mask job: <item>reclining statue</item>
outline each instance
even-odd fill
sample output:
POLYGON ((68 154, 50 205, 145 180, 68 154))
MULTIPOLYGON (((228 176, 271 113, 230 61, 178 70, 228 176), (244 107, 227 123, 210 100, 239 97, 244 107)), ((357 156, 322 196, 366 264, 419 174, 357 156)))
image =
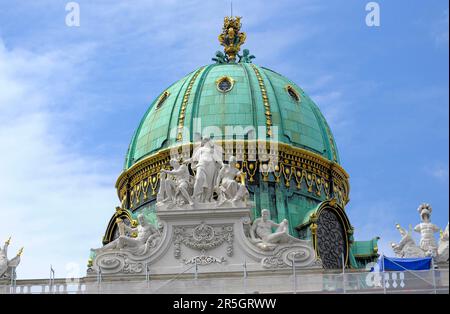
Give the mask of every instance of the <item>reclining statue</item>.
POLYGON ((118 221, 118 226, 121 233, 119 237, 101 248, 95 249, 90 249, 97 255, 109 251, 120 250, 127 251, 135 255, 144 255, 152 247, 156 246, 156 243, 160 237, 160 233, 157 228, 145 220, 143 214, 139 214, 137 218, 139 225, 135 228, 129 227, 121 220, 118 221), (125 231, 132 235, 134 232, 137 237, 130 236, 125 234, 124 231, 125 231))
POLYGON ((261 212, 261 217, 254 220, 250 229, 250 233, 251 241, 258 247, 263 250, 274 250, 278 245, 285 244, 289 244, 297 242, 301 242, 301 240, 289 235, 288 220, 284 219, 280 224, 275 223, 274 221, 270 220, 270 211, 264 208, 261 212), (272 228, 277 227, 276 232, 272 232, 272 228))
POLYGON ((0 279, 3 278, 9 278, 11 275, 12 269, 17 267, 19 265, 20 261, 20 257, 23 251, 23 248, 21 248, 15 257, 8 261, 7 254, 8 247, 10 243, 11 237, 5 242, 3 248, 4 249, 0 248, 0 279))

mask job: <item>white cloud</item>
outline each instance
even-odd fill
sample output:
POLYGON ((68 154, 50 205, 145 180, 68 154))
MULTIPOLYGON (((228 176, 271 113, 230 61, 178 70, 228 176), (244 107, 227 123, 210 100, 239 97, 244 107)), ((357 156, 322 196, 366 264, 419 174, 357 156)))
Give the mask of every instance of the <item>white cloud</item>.
POLYGON ((316 104, 320 104, 321 111, 322 111, 334 134, 348 134, 348 128, 352 122, 352 116, 349 109, 350 103, 342 96, 347 94, 345 93, 343 87, 333 84, 333 75, 325 75, 318 78, 308 89, 312 92, 311 97, 316 104))
POLYGON ((352 200, 346 210, 350 220, 355 228, 355 240, 369 240, 379 235, 380 239, 378 242, 379 254, 383 253, 388 256, 394 256, 390 245, 391 242, 397 242, 399 239, 399 235, 394 225, 402 221, 398 221, 400 214, 395 204, 385 201, 375 200, 360 202, 352 200))
POLYGON ((98 246, 101 242, 101 235, 113 210, 116 199, 113 183, 116 173, 112 171, 108 161, 81 155, 71 143, 77 141, 66 134, 68 120, 71 114, 75 114, 67 104, 78 84, 83 79, 84 69, 79 68, 87 50, 82 49, 83 53, 78 54, 72 50, 55 50, 37 54, 26 50, 8 49, 0 39, 0 211, 2 215, 0 222, 0 237, 6 239, 9 235, 13 236, 10 255, 21 246, 25 246, 22 262, 18 269, 19 278, 47 277, 49 264, 53 264, 57 272, 57 276, 64 276, 65 266, 69 261, 79 263, 83 276, 90 246, 98 246))
POLYGON ((432 26, 432 36, 434 40, 436 45, 441 46, 446 46, 448 50, 449 38, 449 12, 447 8, 442 15, 432 26))
MULTIPOLYGON (((110 5, 81 1, 81 27, 70 29, 64 26, 64 6, 61 6, 61 28, 55 27, 54 15, 39 18, 39 22, 51 27, 32 29, 25 36, 20 35, 13 41, 21 47, 7 48, 0 38, 0 159, 0 211, 5 218, 0 221, 0 239, 13 235, 11 254, 23 244, 25 248, 22 263, 18 270, 19 278, 38 278, 48 276, 49 265, 53 264, 57 276, 63 277, 66 263, 78 262, 83 273, 90 247, 100 246, 101 238, 117 200, 114 183, 121 165, 111 165, 111 161, 95 158, 80 151, 83 145, 80 141, 74 121, 82 120, 89 110, 106 110, 88 98, 99 95, 88 95, 78 88, 89 76, 90 66, 96 67, 98 62, 92 52, 96 49, 103 49, 103 56, 116 52, 107 50, 124 42, 149 54, 157 55, 159 51, 167 51, 166 55, 175 62, 163 62, 159 59, 144 65, 149 73, 159 73, 162 69, 166 75, 172 75, 174 71, 190 71, 196 63, 208 63, 216 50, 220 49, 217 38, 224 15, 228 13, 228 4, 213 2, 185 1, 182 6, 176 1, 148 1, 122 2, 110 5), (216 12, 206 16, 203 12, 216 12)), ((235 13, 244 16, 244 31, 255 28, 248 41, 266 45, 261 57, 281 63, 279 53, 293 43, 287 37, 298 38, 299 25, 290 25, 291 32, 286 34, 284 25, 271 25, 267 28, 260 28, 261 21, 269 22, 273 11, 285 12, 286 3, 262 2, 249 4, 244 2, 235 5, 235 13)), ((311 12, 320 9, 306 1, 292 9, 311 12)), ((33 9, 40 10, 48 5, 53 13, 56 8, 53 1, 46 1, 33 9)), ((114 69, 119 73, 123 64, 114 64, 114 69)), ((301 37, 313 34, 311 29, 301 37)), ((19 10, 30 10, 24 6, 19 10)))
POLYGON ((436 164, 428 166, 425 170, 427 174, 441 181, 448 181, 449 177, 449 171, 448 164, 438 163, 434 163, 436 164))

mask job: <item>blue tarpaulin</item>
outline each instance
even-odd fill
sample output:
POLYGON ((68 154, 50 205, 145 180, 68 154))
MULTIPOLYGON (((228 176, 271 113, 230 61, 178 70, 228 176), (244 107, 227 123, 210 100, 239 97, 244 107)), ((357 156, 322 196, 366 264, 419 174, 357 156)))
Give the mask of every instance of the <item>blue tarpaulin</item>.
POLYGON ((378 260, 379 270, 382 271, 393 271, 416 270, 427 270, 431 269, 432 265, 432 257, 418 258, 403 258, 387 257, 383 256, 378 260))

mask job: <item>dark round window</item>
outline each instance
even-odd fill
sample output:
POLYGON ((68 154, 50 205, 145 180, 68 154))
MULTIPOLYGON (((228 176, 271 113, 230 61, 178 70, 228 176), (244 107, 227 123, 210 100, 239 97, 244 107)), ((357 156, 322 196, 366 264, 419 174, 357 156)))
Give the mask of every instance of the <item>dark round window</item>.
POLYGON ((286 88, 289 95, 295 102, 299 102, 300 100, 300 98, 298 94, 291 86, 287 86, 287 88, 286 88))
POLYGON ((218 87, 219 91, 224 92, 224 93, 229 91, 232 89, 233 85, 232 81, 227 77, 224 77, 219 80, 217 84, 217 89, 218 87))

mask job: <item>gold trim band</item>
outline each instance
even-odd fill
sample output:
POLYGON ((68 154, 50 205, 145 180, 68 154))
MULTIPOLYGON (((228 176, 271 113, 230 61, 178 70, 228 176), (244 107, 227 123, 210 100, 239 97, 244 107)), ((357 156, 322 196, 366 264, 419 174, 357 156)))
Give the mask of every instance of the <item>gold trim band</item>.
POLYGON ((263 79, 259 71, 255 65, 254 64, 250 64, 254 71, 258 81, 262 96, 265 112, 266 120, 267 136, 271 137, 272 133, 271 126, 273 125, 272 122, 272 117, 270 105, 268 98, 268 97, 263 79))
POLYGON ((178 120, 178 128, 177 141, 181 141, 182 140, 183 132, 185 117, 186 110, 189 98, 191 94, 192 88, 198 76, 205 67, 205 65, 198 70, 197 71, 191 78, 185 93, 183 97, 180 113, 178 120))

